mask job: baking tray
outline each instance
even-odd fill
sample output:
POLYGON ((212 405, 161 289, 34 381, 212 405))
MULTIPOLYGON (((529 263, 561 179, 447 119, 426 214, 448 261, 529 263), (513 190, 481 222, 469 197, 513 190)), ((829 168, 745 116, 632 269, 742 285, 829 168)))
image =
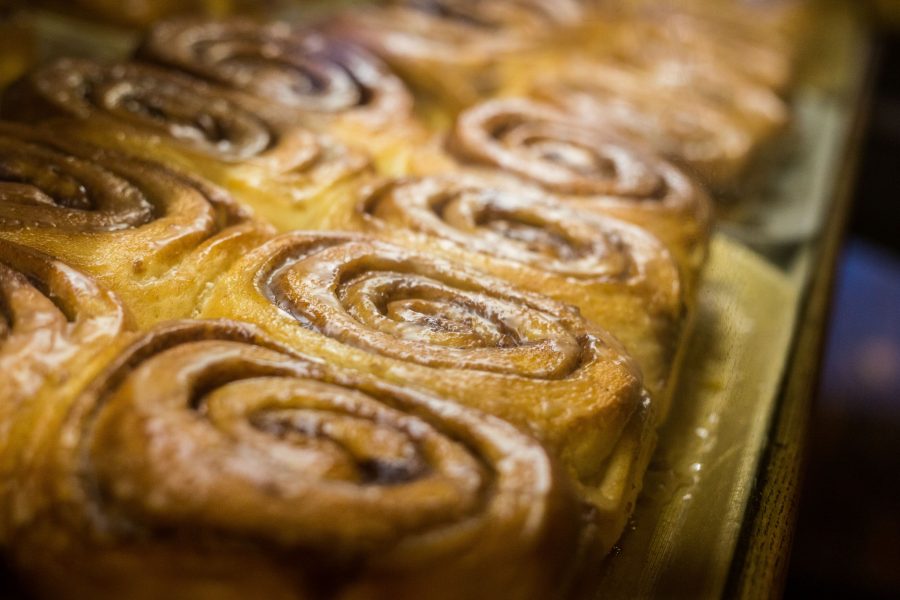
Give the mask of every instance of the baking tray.
MULTIPOLYGON (((661 431, 659 444, 631 523, 612 555, 595 568, 597 585, 583 591, 584 598, 665 598, 766 597, 776 594, 787 560, 798 477, 810 383, 814 375, 835 253, 846 213, 847 197, 839 195, 849 176, 871 54, 867 31, 853 3, 821 2, 814 31, 812 53, 793 99, 794 120, 776 166, 729 209, 712 242, 710 260, 700 289, 697 318, 672 412, 661 431)), ((113 59, 126 56, 137 41, 135 33, 36 11, 23 16, 33 30, 35 62, 64 54, 113 59)), ((289 13, 292 19, 305 12, 294 9, 289 13)), ((318 3, 310 14, 322 14, 318 3)))
MULTIPOLYGON (((852 2, 820 1, 801 62, 799 77, 791 98, 792 119, 788 130, 776 146, 768 149, 771 157, 736 202, 722 207, 718 229, 761 252, 778 264, 784 266, 819 237, 825 226, 834 201, 833 191, 842 172, 840 167, 847 157, 847 141, 852 134, 857 110, 865 88, 872 55, 868 32, 858 7, 852 2)), ((809 278, 809 270, 799 274, 801 280, 809 278)))
POLYGON ((647 474, 631 525, 604 566, 596 598, 642 598, 659 597, 710 598, 722 595, 754 478, 762 453, 797 318, 798 290, 789 277, 753 252, 719 234, 712 242, 710 258, 699 296, 697 320, 670 417, 660 432, 659 446, 647 474))
POLYGON ((873 62, 873 51, 865 21, 851 3, 820 2, 810 57, 794 100, 795 120, 787 142, 794 145, 768 179, 720 223, 700 294, 700 311, 672 414, 663 431, 629 530, 620 541, 618 551, 605 562, 599 588, 589 598, 767 598, 780 596, 786 572, 801 477, 807 418, 818 366, 835 262, 845 224, 873 62))

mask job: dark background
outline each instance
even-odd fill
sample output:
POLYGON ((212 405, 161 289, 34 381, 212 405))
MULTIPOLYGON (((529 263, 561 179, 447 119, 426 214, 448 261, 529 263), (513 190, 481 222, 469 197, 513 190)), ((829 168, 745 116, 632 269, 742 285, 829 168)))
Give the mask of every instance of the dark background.
POLYGON ((785 597, 900 598, 900 31, 880 32, 880 65, 856 189, 852 220, 840 263, 828 340, 811 429, 812 441, 785 597))

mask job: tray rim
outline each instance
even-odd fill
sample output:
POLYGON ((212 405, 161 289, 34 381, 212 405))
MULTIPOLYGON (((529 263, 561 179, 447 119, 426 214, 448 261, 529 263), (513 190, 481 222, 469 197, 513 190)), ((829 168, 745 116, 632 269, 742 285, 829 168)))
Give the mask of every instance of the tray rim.
POLYGON ((808 266, 798 313, 798 328, 790 351, 763 455, 759 464, 723 596, 745 600, 781 597, 787 577, 801 494, 807 454, 809 428, 824 351, 838 263, 854 198, 854 187, 861 157, 861 149, 869 118, 868 112, 880 52, 867 31, 861 51, 861 72, 847 104, 851 110, 849 131, 842 145, 840 168, 831 191, 822 232, 807 248, 805 259, 808 266))

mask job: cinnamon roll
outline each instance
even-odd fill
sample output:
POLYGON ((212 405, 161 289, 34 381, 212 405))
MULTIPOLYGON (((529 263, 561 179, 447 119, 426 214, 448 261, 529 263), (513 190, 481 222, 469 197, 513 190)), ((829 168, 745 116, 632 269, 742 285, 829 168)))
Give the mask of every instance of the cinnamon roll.
POLYGON ((578 1, 523 0, 506 2, 486 2, 475 0, 395 0, 374 8, 361 8, 346 12, 332 22, 330 28, 370 48, 396 69, 418 90, 454 108, 467 106, 495 90, 498 85, 496 68, 501 60, 538 46, 579 23, 584 13, 578 1))
POLYGON ((719 192, 738 190, 753 160, 770 140, 785 128, 789 114, 787 102, 780 96, 792 71, 790 53, 782 49, 774 24, 755 26, 769 10, 746 6, 746 18, 737 18, 736 3, 717 3, 716 10, 698 3, 632 2, 610 4, 589 19, 573 47, 549 48, 504 62, 504 95, 528 95, 557 105, 584 120, 618 128, 656 148, 668 157, 694 171, 719 192))
POLYGON ((16 539, 13 561, 45 595, 56 597, 215 598, 490 598, 541 599, 561 596, 578 549, 581 514, 565 480, 540 445, 505 422, 440 399, 306 359, 268 339, 256 329, 233 321, 177 322, 153 330, 128 344, 77 392, 44 400, 42 410, 66 415, 33 432, 42 449, 6 475, 20 485, 3 508, 18 507, 14 519, 4 519, 3 540, 16 539))
MULTIPOLYGON (((585 499, 597 509, 599 521, 612 524, 599 532, 608 549, 620 533, 632 494, 640 487, 641 467, 621 474, 628 480, 607 478, 609 467, 631 442, 624 441, 623 432, 633 418, 646 425, 652 438, 656 406, 645 401, 638 370, 613 338, 589 323, 574 308, 516 288, 469 268, 363 236, 326 232, 283 235, 253 251, 220 280, 206 299, 200 315, 207 318, 240 318, 258 324, 284 343, 334 364, 373 374, 396 383, 427 389, 459 403, 503 419, 535 435, 569 470, 585 499), (621 489, 626 495, 614 496, 612 489, 621 489)), ((622 457, 622 465, 634 462, 622 457)))
MULTIPOLYGON (((3 448, 9 442, 10 415, 33 399, 47 382, 61 387, 78 374, 76 364, 86 362, 125 330, 129 321, 118 299, 87 276, 41 252, 0 239, 0 432, 0 456, 7 456, 3 448)), ((9 484, 2 478, 4 487, 9 484)))
POLYGON ((93 149, 52 131, 9 123, 0 123, 0 238, 43 251, 92 276, 121 297, 141 327, 163 319, 190 316, 206 287, 241 255, 271 235, 270 229, 251 218, 249 214, 218 188, 161 166, 106 150, 93 149))
POLYGON ((314 201, 327 202, 332 195, 344 193, 344 187, 367 168, 367 159, 334 141, 295 124, 288 123, 261 104, 250 106, 197 80, 166 70, 138 63, 104 64, 87 60, 61 59, 27 75, 6 91, 0 111, 8 118, 51 126, 56 130, 98 144, 152 157, 206 177, 230 190, 264 217, 283 228, 302 227, 314 201))
POLYGON ((527 92, 537 99, 556 106, 581 121, 616 130, 651 147, 697 174, 706 184, 720 191, 736 187, 741 181, 753 159, 764 143, 784 128, 787 122, 787 109, 783 101, 771 91, 729 76, 688 73, 675 61, 666 66, 656 61, 652 71, 631 67, 616 61, 576 61, 543 76, 537 76, 527 92))
POLYGON ((216 20, 179 19, 159 23, 149 33, 137 53, 140 58, 183 71, 201 79, 259 98, 264 98, 300 115, 313 114, 325 117, 347 115, 377 124, 411 116, 412 98, 404 84, 377 59, 362 48, 311 29, 296 28, 281 22, 259 23, 244 19, 216 20))
POLYGON ((29 494, 26 490, 40 474, 30 469, 30 465, 45 449, 41 442, 42 435, 56 426, 65 411, 64 392, 84 382, 91 371, 91 364, 119 340, 129 326, 129 319, 117 298, 90 278, 58 260, 29 248, 0 239, 0 543, 5 549, 11 540, 9 533, 16 522, 28 517, 31 507, 23 498, 29 494))
POLYGON ((457 175, 387 180, 366 188, 361 199, 336 211, 321 225, 323 229, 358 230, 422 252, 437 253, 462 264, 470 265, 518 286, 579 307, 584 316, 615 335, 640 365, 646 386, 657 401, 661 417, 667 410, 674 356, 680 344, 684 309, 683 290, 677 264, 659 240, 639 228, 616 219, 563 205, 529 187, 509 185, 488 178, 457 175))
POLYGON ((617 32, 615 41, 651 58, 673 58, 690 65, 715 71, 726 71, 737 74, 765 87, 783 91, 792 80, 795 66, 793 53, 789 49, 789 37, 800 37, 797 30, 792 28, 786 36, 779 35, 779 30, 803 4, 799 2, 770 2, 766 7, 744 2, 708 3, 701 2, 687 3, 654 3, 636 7, 624 27, 617 32))
POLYGON ((525 99, 509 98, 484 102, 462 113, 448 139, 448 150, 461 161, 488 169, 501 170, 554 194, 567 204, 582 209, 615 216, 642 226, 654 234, 667 245, 684 268, 687 283, 693 282, 705 256, 710 218, 709 199, 699 186, 680 170, 641 147, 625 141, 620 137, 577 121, 547 105, 525 99))
POLYGON ((412 117, 413 99, 402 81, 374 56, 358 46, 311 29, 292 27, 285 23, 259 24, 249 20, 182 20, 161 23, 153 28, 137 53, 140 58, 182 71, 255 100, 274 103, 286 114, 292 115, 305 125, 332 134, 348 145, 367 151, 387 170, 398 171, 409 161, 416 145, 427 143, 427 133, 412 117))

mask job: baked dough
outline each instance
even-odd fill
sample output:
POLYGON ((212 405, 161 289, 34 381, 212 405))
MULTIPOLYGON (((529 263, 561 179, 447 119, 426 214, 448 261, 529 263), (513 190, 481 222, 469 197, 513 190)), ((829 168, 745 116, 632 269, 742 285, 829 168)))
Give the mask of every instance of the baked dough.
POLYGON ((0 122, 0 167, 4 181, 0 186, 0 237, 62 259, 66 264, 89 275, 120 296, 140 327, 166 319, 190 317, 208 285, 245 252, 272 236, 272 229, 254 219, 226 193, 213 185, 157 164, 65 139, 54 131, 0 122))
MULTIPOLYGON (((471 268, 353 233, 289 233, 274 239, 247 255, 210 291, 200 313, 203 318, 239 318, 258 325, 279 341, 333 364, 376 375, 397 384, 421 388, 505 420, 533 434, 567 468, 585 500, 601 510, 614 506, 614 515, 602 514, 604 520, 618 520, 639 482, 635 472, 627 472, 628 481, 604 481, 609 463, 619 450, 626 426, 634 416, 652 432, 656 408, 644 395, 639 371, 615 339, 583 318, 575 308, 518 289, 471 268), (607 488, 613 486, 624 495, 609 499, 607 488)), ((611 527, 597 533, 608 548, 622 531, 611 527)))
MULTIPOLYGON (((57 385, 32 398, 28 407, 3 421, 13 435, 3 440, 3 516, 0 538, 5 545, 14 539, 13 560, 41 594, 48 597, 211 598, 411 598, 505 597, 524 600, 554 597, 564 588, 580 544, 580 512, 563 476, 539 444, 506 423, 431 396, 311 361, 279 345, 248 325, 223 321, 172 322, 140 335, 130 334, 85 369, 92 375, 77 385, 57 385)), ((0 359, 6 359, 6 344, 0 347, 0 359)))
POLYGON ((259 215, 283 229, 302 228, 317 205, 327 204, 330 198, 344 193, 368 170, 370 160, 364 155, 349 149, 328 136, 315 133, 262 102, 250 106, 221 90, 179 73, 135 62, 111 64, 82 59, 61 59, 28 74, 5 92, 1 112, 6 118, 44 125, 55 133, 164 162, 222 185, 259 215))
POLYGON ((327 35, 317 30, 290 26, 284 23, 260 23, 239 19, 217 21, 190 19, 180 19, 160 23, 151 30, 137 52, 138 58, 181 71, 227 90, 250 104, 262 102, 277 105, 280 115, 289 115, 307 127, 333 136, 352 148, 362 148, 385 172, 404 173, 422 145, 428 143, 428 132, 413 116, 413 96, 401 80, 378 59, 361 47, 327 35))
POLYGON ((506 172, 556 195, 561 201, 579 208, 617 217, 645 228, 665 243, 682 266, 686 281, 692 286, 705 259, 711 215, 709 198, 700 186, 685 173, 647 149, 614 133, 591 127, 548 105, 522 98, 504 98, 484 102, 462 112, 449 136, 447 149, 463 163, 506 172))
POLYGON ((344 206, 336 205, 328 218, 318 225, 323 229, 361 231, 425 253, 439 254, 455 262, 470 265, 520 287, 578 307, 583 316, 615 335, 641 367, 644 383, 656 400, 660 417, 667 413, 675 355, 682 344, 686 314, 683 286, 677 263, 660 241, 640 228, 614 218, 567 206, 532 188, 496 178, 456 173, 452 175, 387 179, 373 184, 358 198, 348 198, 344 206))

